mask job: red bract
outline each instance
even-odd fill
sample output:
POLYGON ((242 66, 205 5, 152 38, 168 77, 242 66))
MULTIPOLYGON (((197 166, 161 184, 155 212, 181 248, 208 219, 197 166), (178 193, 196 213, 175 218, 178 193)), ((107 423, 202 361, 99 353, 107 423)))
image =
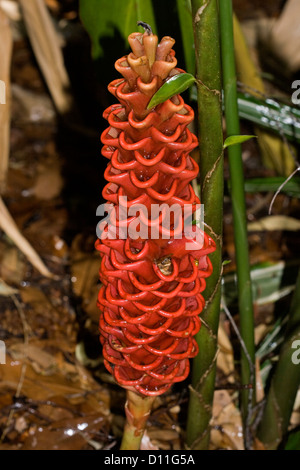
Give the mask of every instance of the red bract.
POLYGON ((198 144, 196 136, 191 133, 187 127, 194 117, 193 111, 178 95, 157 106, 152 110, 147 110, 147 104, 166 79, 183 71, 175 68, 177 63, 172 47, 175 41, 165 36, 157 46, 157 37, 151 34, 133 33, 128 37, 133 52, 117 61, 115 67, 125 77, 111 82, 108 89, 121 102, 108 108, 104 114, 110 125, 103 133, 101 138, 103 145, 102 154, 110 160, 105 173, 108 182, 103 191, 104 198, 116 209, 115 223, 116 227, 116 239, 107 238, 107 234, 112 228, 108 225, 96 245, 102 256, 100 276, 103 285, 99 293, 100 323, 101 342, 106 366, 120 385, 144 395, 161 395, 174 383, 184 380, 189 373, 189 359, 195 356, 198 350, 194 337, 200 327, 199 315, 203 309, 204 301, 201 293, 205 287, 205 278, 211 274, 212 267, 207 255, 215 250, 215 243, 203 232, 201 243, 195 238, 191 249, 186 250, 186 243, 199 229, 191 225, 188 232, 179 226, 182 238, 178 239, 178 226, 171 223, 170 237, 165 239, 164 211, 153 221, 153 204, 179 205, 183 221, 185 205, 191 204, 194 212, 199 201, 190 183, 198 174, 198 165, 189 154, 198 144), (119 210, 137 207, 142 203, 147 212, 139 211, 139 224, 147 227, 147 237, 121 239, 121 230, 137 223, 137 215, 121 219, 119 210), (154 225, 160 234, 157 239, 150 239, 150 230, 154 225))

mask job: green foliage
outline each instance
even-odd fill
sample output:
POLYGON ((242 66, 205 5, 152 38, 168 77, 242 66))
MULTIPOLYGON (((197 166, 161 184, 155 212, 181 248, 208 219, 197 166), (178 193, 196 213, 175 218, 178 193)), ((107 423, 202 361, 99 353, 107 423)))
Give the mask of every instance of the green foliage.
MULTIPOLYGON (((98 59, 104 55, 104 49, 101 43, 102 39, 108 37, 112 38, 116 35, 121 36, 127 47, 127 38, 130 33, 138 30, 137 22, 142 21, 150 24, 154 33, 156 30, 155 19, 151 0, 80 0, 80 15, 82 22, 90 36, 92 43, 92 55, 95 60, 98 59)), ((117 59, 112 57, 112 61, 117 59)))
POLYGON ((227 137, 224 143, 223 147, 224 149, 228 147, 233 145, 240 144, 246 141, 256 137, 255 135, 233 135, 228 137, 227 137))
POLYGON ((164 102, 175 95, 183 92, 187 89, 194 83, 195 79, 193 75, 186 73, 181 73, 176 75, 175 75, 166 81, 159 89, 154 95, 148 104, 147 109, 151 109, 160 104, 164 102))
POLYGON ((249 94, 238 93, 238 99, 239 115, 241 119, 246 119, 262 127, 272 131, 278 134, 282 134, 291 141, 300 142, 300 109, 286 104, 270 98, 263 99, 259 99, 249 94))
MULTIPOLYGON (((283 177, 273 177, 265 178, 256 178, 245 180, 245 191, 250 193, 265 192, 276 192, 281 185, 287 180, 283 177)), ((290 180, 282 187, 281 192, 286 194, 291 197, 300 198, 300 177, 295 177, 290 180)))
POLYGON ((300 430, 299 430, 296 432, 290 433, 285 446, 284 450, 300 450, 300 430))

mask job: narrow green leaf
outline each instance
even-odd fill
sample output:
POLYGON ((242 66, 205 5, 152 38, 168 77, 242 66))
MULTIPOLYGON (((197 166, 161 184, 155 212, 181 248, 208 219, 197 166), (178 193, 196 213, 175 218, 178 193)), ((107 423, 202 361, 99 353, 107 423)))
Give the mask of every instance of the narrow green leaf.
MULTIPOLYGON (((295 288, 295 278, 299 269, 299 259, 297 259, 287 263, 281 261, 277 263, 270 262, 257 264, 251 268, 251 273, 252 293, 254 302, 258 305, 266 305, 277 301, 291 294, 295 288)), ((223 293, 225 297, 227 306, 231 307, 236 304, 237 299, 236 282, 236 273, 229 273, 224 276, 222 287, 224 291, 223 293)))
POLYGON ((223 146, 224 149, 230 146, 231 146, 242 143, 252 138, 256 138, 256 136, 254 135, 234 135, 226 138, 226 139, 223 146))
MULTIPOLYGON (((257 192, 276 192, 281 185, 285 182, 286 178, 284 177, 271 177, 269 178, 257 178, 245 180, 245 191, 250 193, 257 192)), ((283 186, 282 192, 292 197, 300 198, 300 177, 294 177, 283 186)))
POLYGON ((178 17, 180 25, 182 41, 183 48, 185 61, 186 71, 190 73, 195 73, 195 52, 193 30, 193 26, 191 6, 191 0, 177 0, 177 5, 178 17))
POLYGON ((300 450, 300 432, 299 430, 296 432, 290 433, 284 450, 300 450))
POLYGON ((186 73, 181 73, 176 75, 175 75, 166 81, 153 96, 148 104, 147 109, 151 109, 169 99, 175 95, 183 92, 191 86, 194 82, 195 78, 192 74, 186 73))
MULTIPOLYGON (((110 50, 118 44, 119 49, 122 53, 122 39, 124 46, 128 47, 127 38, 131 32, 144 30, 136 25, 139 20, 148 23, 155 34, 156 30, 155 19, 151 0, 80 0, 80 15, 82 22, 90 37, 92 42, 92 54, 94 60, 101 58, 107 51, 107 45, 110 41, 110 50)), ((112 61, 116 59, 116 57, 112 57, 112 61)))
POLYGON ((261 127, 265 128, 274 132, 278 135, 284 134, 289 141, 300 142, 300 111, 299 107, 291 106, 286 103, 279 100, 269 98, 262 100, 248 94, 238 93, 238 99, 239 115, 241 119, 245 119, 257 124, 261 127))
MULTIPOLYGON (((292 142, 300 142, 300 109, 295 106, 290 106, 281 101, 269 98, 260 100, 250 94, 238 92, 238 111, 240 119, 244 119, 254 123, 261 127, 271 131, 278 135, 283 135, 292 142)), ((197 88, 196 85, 191 88, 191 100, 197 101, 197 88)))
POLYGON ((222 265, 223 267, 231 263, 233 261, 231 260, 224 260, 222 263, 222 265))

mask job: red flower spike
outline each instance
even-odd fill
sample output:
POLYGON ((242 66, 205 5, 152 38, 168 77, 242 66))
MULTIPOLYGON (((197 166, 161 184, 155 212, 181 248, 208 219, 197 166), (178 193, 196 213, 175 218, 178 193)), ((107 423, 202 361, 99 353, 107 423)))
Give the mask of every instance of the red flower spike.
POLYGON ((194 116, 193 111, 178 94, 151 110, 147 110, 148 103, 167 78, 184 71, 176 68, 177 62, 172 47, 175 41, 169 37, 164 37, 159 44, 156 36, 148 32, 130 34, 129 40, 133 53, 116 61, 115 67, 125 78, 112 81, 107 88, 121 103, 110 106, 103 114, 111 126, 100 136, 103 144, 102 154, 110 160, 104 175, 108 182, 103 191, 104 198, 112 204, 115 212, 116 237, 107 237, 112 228, 107 224, 95 246, 102 256, 100 276, 103 285, 99 292, 98 303, 100 310, 100 335, 106 367, 121 386, 147 396, 155 396, 166 392, 173 383, 183 381, 189 375, 189 359, 197 355, 198 349, 194 336, 200 329, 199 315, 205 303, 201 293, 205 288, 205 278, 211 274, 213 268, 207 255, 215 250, 215 243, 205 233, 201 233, 201 243, 193 237, 199 229, 193 226, 183 232, 183 227, 172 227, 166 239, 165 216, 164 210, 155 218, 153 204, 179 205, 183 222, 185 205, 191 204, 194 212, 199 200, 189 183, 198 175, 199 167, 189 154, 198 144, 197 138, 187 128, 194 116), (122 238, 122 229, 146 227, 146 236, 122 238), (121 211, 137 208, 141 203, 146 209, 145 213, 141 208, 139 215, 121 217, 121 211), (154 227, 158 235, 155 240, 151 235, 154 227), (193 246, 187 251, 186 242, 193 246))

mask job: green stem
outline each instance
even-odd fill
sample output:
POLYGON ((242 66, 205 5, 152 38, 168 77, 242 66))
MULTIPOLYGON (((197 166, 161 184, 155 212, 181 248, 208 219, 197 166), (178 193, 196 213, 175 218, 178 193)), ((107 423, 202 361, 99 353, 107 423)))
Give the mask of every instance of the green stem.
POLYGON ((204 295, 207 305, 201 315, 202 320, 202 326, 196 338, 199 346, 199 353, 193 362, 192 381, 188 413, 187 428, 187 443, 190 448, 199 450, 208 448, 210 436, 210 429, 209 424, 211 420, 216 368, 217 335, 220 311, 222 260, 223 190, 223 144, 221 94, 221 75, 219 31, 217 0, 192 0, 192 10, 196 58, 196 73, 198 89, 200 167, 201 201, 204 206, 206 227, 209 234, 216 242, 217 250, 210 256, 214 270, 212 276, 208 278, 207 285, 204 295))
MULTIPOLYGON (((193 43, 193 34, 192 19, 191 4, 191 0, 177 0, 177 8, 179 21, 180 25, 182 42, 183 46, 185 62, 185 68, 188 73, 195 74, 195 54, 193 49, 191 46, 193 43)), ((189 92, 192 92, 191 88, 189 92)))
POLYGON ((297 360, 292 361, 295 351, 295 344, 299 349, 300 333, 300 269, 299 271, 297 281, 291 306, 288 323, 285 335, 285 339, 280 352, 279 359, 272 378, 262 419, 258 433, 258 437, 268 449, 276 449, 287 431, 297 392, 299 388, 300 380, 300 365, 297 360))
MULTIPOLYGON (((251 366, 243 350, 241 354, 241 376, 243 385, 252 383, 252 403, 249 402, 249 390, 243 390, 242 395, 242 411, 245 428, 245 436, 246 444, 250 445, 248 433, 251 408, 254 403, 254 368, 255 358, 254 325, 253 307, 251 286, 247 231, 246 209, 245 200, 243 166, 241 150, 241 145, 237 144, 228 148, 229 165, 234 229, 236 255, 237 275, 241 335, 252 362, 251 366)), ((234 52, 232 0, 220 0, 220 9, 221 45, 222 52, 223 82, 225 106, 226 128, 228 136, 240 134, 237 99, 236 73, 234 52)))
POLYGON ((127 417, 126 423, 124 429, 122 441, 121 445, 120 450, 139 450, 141 442, 145 429, 148 417, 149 417, 153 403, 156 398, 150 397, 145 397, 138 394, 132 391, 127 391, 127 401, 125 405, 126 419, 127 417))

